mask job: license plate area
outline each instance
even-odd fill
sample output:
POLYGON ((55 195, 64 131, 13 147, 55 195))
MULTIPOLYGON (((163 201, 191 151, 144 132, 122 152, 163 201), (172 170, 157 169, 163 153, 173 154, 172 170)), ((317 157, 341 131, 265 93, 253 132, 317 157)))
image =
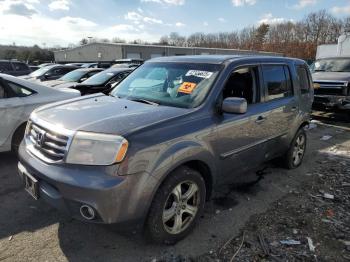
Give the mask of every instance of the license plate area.
POLYGON ((39 198, 39 194, 38 181, 36 178, 26 172, 23 172, 23 177, 25 189, 33 198, 37 200, 39 198))

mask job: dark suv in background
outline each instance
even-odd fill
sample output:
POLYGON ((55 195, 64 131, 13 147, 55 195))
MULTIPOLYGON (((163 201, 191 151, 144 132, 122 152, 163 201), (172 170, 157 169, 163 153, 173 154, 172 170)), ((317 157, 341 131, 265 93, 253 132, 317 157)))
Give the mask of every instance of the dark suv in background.
POLYGON ((27 64, 23 63, 23 62, 8 60, 0 60, 0 73, 9 74, 9 75, 18 76, 26 75, 31 73, 32 71, 27 64))
POLYGON ((183 56, 179 57, 166 57, 149 60, 126 77, 109 95, 97 94, 44 106, 33 112, 27 125, 26 134, 19 151, 19 173, 25 183, 26 189, 35 199, 42 198, 52 205, 78 219, 98 223, 118 223, 122 224, 136 222, 145 226, 146 234, 156 242, 172 244, 185 237, 194 227, 204 208, 205 201, 209 199, 218 185, 243 179, 242 173, 272 159, 281 158, 286 168, 297 168, 302 162, 306 148, 306 134, 303 128, 308 125, 313 97, 312 81, 308 66, 302 60, 276 57, 244 56, 183 56))

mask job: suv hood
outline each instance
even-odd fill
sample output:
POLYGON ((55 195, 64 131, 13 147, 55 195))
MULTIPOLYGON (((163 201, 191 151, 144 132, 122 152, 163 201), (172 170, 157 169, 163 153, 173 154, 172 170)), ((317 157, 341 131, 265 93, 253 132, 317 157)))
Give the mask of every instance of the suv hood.
POLYGON ((350 83, 350 72, 316 72, 312 74, 312 77, 314 81, 321 80, 340 81, 349 81, 350 83))
POLYGON ((59 125, 67 129, 77 131, 75 130, 102 133, 124 135, 140 129, 175 117, 182 116, 190 111, 190 109, 162 106, 156 106, 132 101, 125 99, 121 99, 100 94, 86 96, 69 101, 65 101, 52 104, 42 107, 35 111, 36 117, 52 124, 59 125))

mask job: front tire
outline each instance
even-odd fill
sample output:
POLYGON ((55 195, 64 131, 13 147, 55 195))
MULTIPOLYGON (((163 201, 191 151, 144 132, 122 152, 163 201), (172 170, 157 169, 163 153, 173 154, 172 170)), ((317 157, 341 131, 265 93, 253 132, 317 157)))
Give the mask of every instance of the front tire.
POLYGON ((300 128, 296 134, 290 146, 290 147, 284 157, 284 159, 285 167, 289 169, 294 169, 300 166, 304 157, 306 151, 307 137, 304 128, 300 128))
POLYGON ((206 197, 206 190, 205 183, 200 173, 187 167, 180 167, 171 173, 165 181, 160 187, 154 198, 153 202, 151 206, 146 224, 146 234, 153 242, 164 244, 174 244, 188 235, 193 229, 198 219, 203 211, 206 197))

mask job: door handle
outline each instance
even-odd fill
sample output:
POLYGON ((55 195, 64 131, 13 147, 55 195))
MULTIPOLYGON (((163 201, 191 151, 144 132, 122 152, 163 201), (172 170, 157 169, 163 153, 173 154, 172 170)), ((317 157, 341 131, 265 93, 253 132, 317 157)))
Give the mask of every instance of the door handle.
POLYGON ((297 109, 296 105, 295 107, 294 105, 291 109, 292 112, 295 112, 297 109))
POLYGON ((255 122, 259 124, 260 123, 264 122, 267 118, 263 116, 258 116, 258 117, 255 122))

